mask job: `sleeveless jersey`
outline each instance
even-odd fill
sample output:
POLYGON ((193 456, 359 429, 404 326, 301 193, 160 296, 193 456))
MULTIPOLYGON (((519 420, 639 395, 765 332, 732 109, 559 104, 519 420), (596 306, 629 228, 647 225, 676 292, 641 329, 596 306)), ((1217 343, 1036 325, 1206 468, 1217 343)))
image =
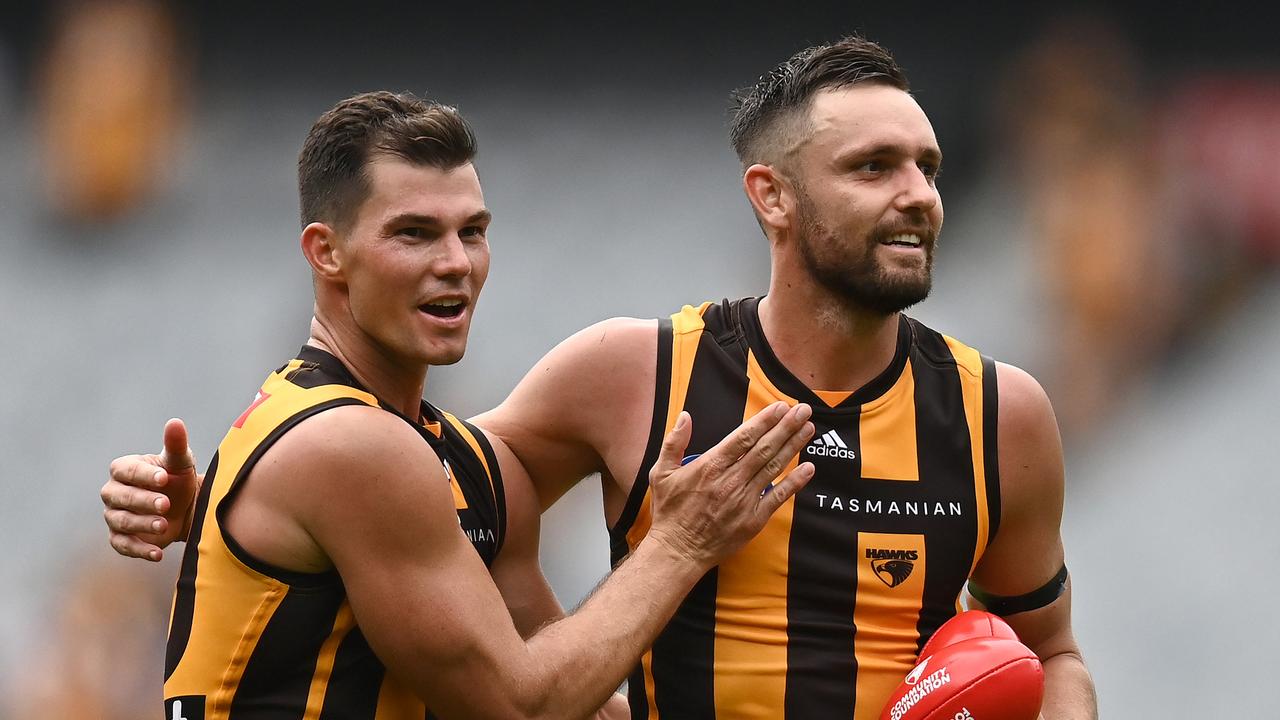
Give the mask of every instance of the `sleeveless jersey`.
POLYGON ((432 447, 446 469, 461 527, 487 565, 501 548, 505 530, 504 493, 496 457, 481 430, 423 402, 421 423, 412 421, 364 390, 334 355, 305 345, 297 357, 269 376, 246 411, 235 422, 214 454, 198 498, 172 608, 165 667, 165 718, 192 720, 280 718, 418 719, 430 717, 425 705, 388 673, 370 649, 355 622, 338 572, 302 573, 277 568, 251 555, 226 531, 222 520, 255 463, 282 435, 304 419, 334 407, 363 404, 388 410, 412 425, 432 447))
POLYGON ((845 718, 875 720, 891 692, 912 668, 920 648, 940 625, 959 611, 961 590, 994 533, 999 517, 994 362, 905 316, 900 317, 896 353, 887 370, 855 393, 813 392, 784 368, 766 342, 757 317, 758 298, 686 308, 659 324, 657 391, 646 456, 618 524, 610 530, 615 563, 636 546, 649 529, 648 471, 682 408, 693 418, 689 455, 707 451, 745 420, 776 400, 811 404, 816 435, 786 469, 790 471, 802 459, 816 464, 815 477, 777 511, 757 537, 697 583, 629 680, 632 719, 646 719, 845 718))

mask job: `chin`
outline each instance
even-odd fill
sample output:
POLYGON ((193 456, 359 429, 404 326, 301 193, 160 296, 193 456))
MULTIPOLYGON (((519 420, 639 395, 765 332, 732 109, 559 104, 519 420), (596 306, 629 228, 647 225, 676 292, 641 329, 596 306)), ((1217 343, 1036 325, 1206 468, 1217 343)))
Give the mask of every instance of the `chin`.
POLYGON ((450 365, 457 363, 464 356, 465 344, 454 345, 450 344, 430 343, 419 340, 383 345, 385 356, 395 364, 405 367, 420 367, 450 365))
POLYGON ((465 350, 465 346, 454 348, 433 348, 427 351, 424 355, 425 363, 429 365, 436 366, 452 365, 458 362, 463 358, 465 350))
POLYGON ((905 310, 923 301, 930 295, 931 283, 927 277, 916 282, 890 282, 881 277, 880 282, 845 283, 829 288, 851 304, 864 310, 884 315, 888 315, 905 310))

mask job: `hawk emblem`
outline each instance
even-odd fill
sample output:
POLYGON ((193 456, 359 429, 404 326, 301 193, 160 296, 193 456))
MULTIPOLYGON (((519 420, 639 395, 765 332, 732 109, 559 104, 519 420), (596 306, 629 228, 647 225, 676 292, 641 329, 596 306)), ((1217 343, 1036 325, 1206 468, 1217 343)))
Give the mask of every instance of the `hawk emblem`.
POLYGON ((914 564, 911 560, 893 559, 894 560, 872 561, 872 567, 878 578, 890 588, 896 587, 906 580, 913 571, 914 564))

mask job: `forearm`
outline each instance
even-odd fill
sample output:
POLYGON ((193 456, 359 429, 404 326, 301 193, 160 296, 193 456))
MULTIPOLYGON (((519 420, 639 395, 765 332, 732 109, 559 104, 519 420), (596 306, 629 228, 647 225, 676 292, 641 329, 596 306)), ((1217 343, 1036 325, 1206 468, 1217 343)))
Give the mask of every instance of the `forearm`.
POLYGON ((530 665, 535 671, 527 704, 530 717, 571 718, 586 716, 603 704, 635 666, 636 659, 648 648, 684 598, 708 568, 684 557, 653 539, 644 541, 573 614, 544 628, 528 641, 530 665))
POLYGON ((1091 677, 1081 657, 1077 652, 1058 654, 1044 660, 1045 682, 1045 695, 1041 713, 1044 720, 1096 720, 1098 716, 1096 695, 1091 677))

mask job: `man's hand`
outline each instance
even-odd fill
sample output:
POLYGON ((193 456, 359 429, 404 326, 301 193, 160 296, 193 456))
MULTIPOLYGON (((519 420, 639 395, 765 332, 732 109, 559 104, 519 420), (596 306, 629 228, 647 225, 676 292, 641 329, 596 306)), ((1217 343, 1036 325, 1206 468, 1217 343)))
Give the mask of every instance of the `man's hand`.
POLYGON ((184 540, 188 535, 192 505, 203 479, 196 472, 185 426, 181 419, 171 419, 165 425, 163 435, 163 451, 159 454, 121 456, 112 461, 110 467, 110 478, 100 491, 111 547, 121 555, 157 561, 163 558, 163 548, 176 540, 184 540))
POLYGON ((663 442, 662 450, 650 473, 654 521, 649 535, 685 557, 714 565, 756 535, 775 510, 813 477, 813 463, 801 463, 783 477, 779 477, 815 432, 808 420, 813 410, 803 403, 792 408, 779 401, 765 408, 708 451, 686 465, 680 464, 692 434, 692 419, 683 411, 663 442))

